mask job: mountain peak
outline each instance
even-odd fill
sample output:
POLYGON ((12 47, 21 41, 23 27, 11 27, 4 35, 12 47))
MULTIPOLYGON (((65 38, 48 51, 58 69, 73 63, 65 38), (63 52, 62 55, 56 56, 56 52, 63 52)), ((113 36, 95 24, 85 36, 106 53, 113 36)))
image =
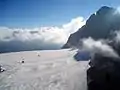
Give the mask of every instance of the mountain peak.
POLYGON ((96 13, 97 14, 92 14, 86 22, 86 25, 85 25, 76 32, 70 35, 70 36, 67 42, 63 47, 64 48, 68 48, 72 46, 73 47, 77 47, 75 46, 79 47, 80 42, 78 42, 82 40, 80 39, 91 37, 96 40, 99 39, 105 39, 110 37, 110 33, 113 31, 118 30, 120 30, 120 12, 119 14, 115 14, 115 13, 117 9, 110 7, 106 6, 102 6, 96 13))
POLYGON ((101 10, 105 10, 103 9, 109 10, 107 9, 112 9, 112 7, 104 6, 103 6, 97 11, 101 10))
POLYGON ((96 13, 99 15, 103 15, 110 12, 114 11, 115 9, 111 7, 106 6, 102 6, 96 13))

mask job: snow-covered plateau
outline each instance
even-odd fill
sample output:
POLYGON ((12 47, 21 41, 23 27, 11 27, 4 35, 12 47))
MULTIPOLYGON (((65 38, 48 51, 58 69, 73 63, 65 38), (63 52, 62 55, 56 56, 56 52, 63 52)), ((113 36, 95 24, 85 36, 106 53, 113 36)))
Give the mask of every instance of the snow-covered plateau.
POLYGON ((64 49, 62 50, 53 50, 35 51, 28 51, 20 52, 8 53, 0 54, 0 66, 1 64, 4 69, 5 67, 5 71, 0 73, 0 90, 87 90, 86 77, 86 72, 88 61, 79 61, 79 62, 74 59, 73 56, 77 53, 76 50, 64 49))

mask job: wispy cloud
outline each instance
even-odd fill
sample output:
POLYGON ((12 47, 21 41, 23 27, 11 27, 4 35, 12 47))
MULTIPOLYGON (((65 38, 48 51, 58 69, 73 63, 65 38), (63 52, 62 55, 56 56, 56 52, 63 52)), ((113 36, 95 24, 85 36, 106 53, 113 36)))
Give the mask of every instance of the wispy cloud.
POLYGON ((111 46, 108 45, 105 40, 94 40, 94 39, 90 37, 82 40, 83 45, 83 49, 90 52, 92 54, 98 53, 104 56, 111 57, 120 57, 118 55, 111 46))

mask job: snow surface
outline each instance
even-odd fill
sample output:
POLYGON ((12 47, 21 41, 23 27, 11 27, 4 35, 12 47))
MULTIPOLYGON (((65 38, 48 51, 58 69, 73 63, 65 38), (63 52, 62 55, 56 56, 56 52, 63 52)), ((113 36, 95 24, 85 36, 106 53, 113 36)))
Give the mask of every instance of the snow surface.
POLYGON ((13 53, 0 54, 0 65, 1 65, 7 70, 4 72, 0 73, 0 90, 87 90, 86 79, 86 71, 88 62, 86 61, 79 61, 74 60, 73 56, 77 53, 75 50, 63 49, 65 50, 59 50, 33 51, 29 51, 13 53), (20 63, 23 61, 24 61, 24 63, 20 63))

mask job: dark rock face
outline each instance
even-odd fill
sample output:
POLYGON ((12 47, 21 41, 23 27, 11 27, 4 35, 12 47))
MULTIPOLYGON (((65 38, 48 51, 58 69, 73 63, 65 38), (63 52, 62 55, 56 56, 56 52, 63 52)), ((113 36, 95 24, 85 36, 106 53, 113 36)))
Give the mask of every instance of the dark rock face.
POLYGON ((120 90, 120 77, 119 76, 120 74, 118 70, 114 71, 114 73, 111 73, 104 69, 100 69, 100 70, 93 67, 92 67, 88 69, 87 72, 87 78, 88 84, 87 82, 88 86, 88 90, 120 90))
POLYGON ((90 64, 91 67, 87 70, 87 80, 88 90, 120 90, 120 58, 116 58, 106 57, 99 54, 95 54, 93 58, 91 59, 90 64))
POLYGON ((110 7, 104 6, 100 8, 96 13, 97 14, 92 14, 86 22, 86 25, 85 25, 76 32, 70 35, 70 36, 67 42, 63 47, 63 48, 78 47, 80 43, 80 40, 83 38, 91 37, 95 39, 108 38, 110 33, 116 30, 120 30, 120 13, 118 13, 116 9, 110 7))

